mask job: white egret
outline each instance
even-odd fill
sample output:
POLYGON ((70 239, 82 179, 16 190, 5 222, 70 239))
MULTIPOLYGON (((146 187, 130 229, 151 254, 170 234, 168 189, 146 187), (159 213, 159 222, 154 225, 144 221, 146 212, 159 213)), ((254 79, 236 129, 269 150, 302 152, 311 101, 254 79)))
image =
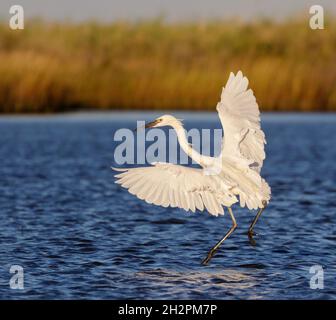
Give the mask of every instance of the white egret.
POLYGON ((211 157, 203 155, 192 149, 187 140, 186 134, 181 121, 170 115, 164 115, 147 124, 144 128, 171 126, 176 132, 181 147, 187 155, 199 164, 201 168, 195 168, 167 163, 155 163, 148 167, 112 169, 123 172, 116 175, 118 183, 123 187, 127 188, 130 193, 151 204, 160 205, 164 207, 177 207, 195 212, 196 208, 201 211, 206 210, 212 215, 218 216, 224 214, 223 206, 227 208, 232 221, 232 226, 222 239, 211 249, 202 263, 207 264, 221 244, 225 241, 236 228, 237 224, 232 209, 232 205, 238 202, 238 196, 241 208, 246 206, 249 210, 259 209, 248 230, 248 236, 251 244, 255 245, 253 229, 262 212, 270 200, 271 192, 270 188, 266 181, 261 177, 260 172, 265 156, 264 147, 266 143, 265 136, 260 127, 260 114, 256 100, 252 90, 248 88, 248 80, 240 71, 235 75, 231 73, 221 95, 221 99, 216 108, 224 130, 221 154, 217 157, 211 157))

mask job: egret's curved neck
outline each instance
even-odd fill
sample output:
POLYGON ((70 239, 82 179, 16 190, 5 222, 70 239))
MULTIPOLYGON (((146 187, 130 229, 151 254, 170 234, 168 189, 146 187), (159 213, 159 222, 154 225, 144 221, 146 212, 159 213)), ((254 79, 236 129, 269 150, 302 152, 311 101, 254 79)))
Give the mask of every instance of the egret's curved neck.
POLYGON ((197 163, 201 165, 202 165, 203 161, 202 160, 202 155, 192 148, 188 142, 186 132, 181 123, 178 122, 171 125, 176 132, 179 143, 184 152, 192 159, 197 163))

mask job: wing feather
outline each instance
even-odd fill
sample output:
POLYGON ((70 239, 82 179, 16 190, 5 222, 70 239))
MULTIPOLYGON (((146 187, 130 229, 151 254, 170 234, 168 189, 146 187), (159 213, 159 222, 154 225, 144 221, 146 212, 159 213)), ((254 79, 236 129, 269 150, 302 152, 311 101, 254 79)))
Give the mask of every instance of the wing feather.
POLYGON ((254 171, 260 172, 265 157, 264 146, 266 143, 265 136, 260 126, 260 114, 257 102, 252 90, 248 89, 248 80, 240 71, 235 75, 231 72, 226 85, 223 89, 221 96, 221 101, 217 104, 217 109, 224 131, 224 137, 222 147, 222 157, 228 156, 233 157, 242 158, 248 161, 254 171))
POLYGON ((124 169, 124 171, 116 175, 118 179, 116 182, 127 189, 130 193, 147 202, 166 207, 178 207, 188 211, 196 212, 196 208, 201 211, 207 209, 209 213, 216 216, 224 214, 222 206, 230 206, 237 201, 236 195, 230 193, 229 188, 226 188, 228 194, 225 198, 222 193, 218 193, 220 186, 223 182, 218 175, 213 176, 204 174, 203 170, 199 169, 165 163, 156 163, 149 167, 143 167, 124 169))

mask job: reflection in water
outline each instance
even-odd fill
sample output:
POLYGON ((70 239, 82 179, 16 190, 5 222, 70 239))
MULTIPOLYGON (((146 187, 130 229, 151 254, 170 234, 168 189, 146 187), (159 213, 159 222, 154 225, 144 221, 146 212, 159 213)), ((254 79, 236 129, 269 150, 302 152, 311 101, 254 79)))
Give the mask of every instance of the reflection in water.
POLYGON ((202 286, 215 283, 220 286, 228 288, 233 287, 241 289, 242 288, 247 288, 255 286, 255 280, 252 276, 245 273, 239 272, 236 270, 231 270, 229 269, 218 272, 188 272, 180 272, 171 270, 159 269, 155 269, 135 273, 135 277, 139 277, 153 281, 165 283, 173 281, 178 282, 191 283, 202 286))
POLYGON ((147 270, 135 273, 135 277, 139 278, 139 279, 155 283, 158 286, 170 287, 170 291, 173 296, 176 293, 181 289, 177 286, 180 284, 186 285, 191 285, 199 291, 207 291, 214 287, 218 290, 223 289, 233 292, 252 288, 257 284, 257 280, 253 275, 243 272, 231 269, 226 269, 218 271, 177 271, 165 269, 154 269, 152 270, 147 270))

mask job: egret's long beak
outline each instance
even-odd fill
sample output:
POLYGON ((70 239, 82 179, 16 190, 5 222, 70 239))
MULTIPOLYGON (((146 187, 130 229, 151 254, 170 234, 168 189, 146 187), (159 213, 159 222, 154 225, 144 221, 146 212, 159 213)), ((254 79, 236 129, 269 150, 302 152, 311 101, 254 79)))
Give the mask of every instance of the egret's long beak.
POLYGON ((150 122, 145 125, 145 128, 149 128, 153 127, 161 121, 159 120, 155 120, 151 122, 150 122))
POLYGON ((137 131, 138 129, 149 128, 154 127, 157 123, 161 122, 159 120, 155 120, 146 124, 145 125, 145 126, 133 129, 135 130, 133 131, 137 131))

